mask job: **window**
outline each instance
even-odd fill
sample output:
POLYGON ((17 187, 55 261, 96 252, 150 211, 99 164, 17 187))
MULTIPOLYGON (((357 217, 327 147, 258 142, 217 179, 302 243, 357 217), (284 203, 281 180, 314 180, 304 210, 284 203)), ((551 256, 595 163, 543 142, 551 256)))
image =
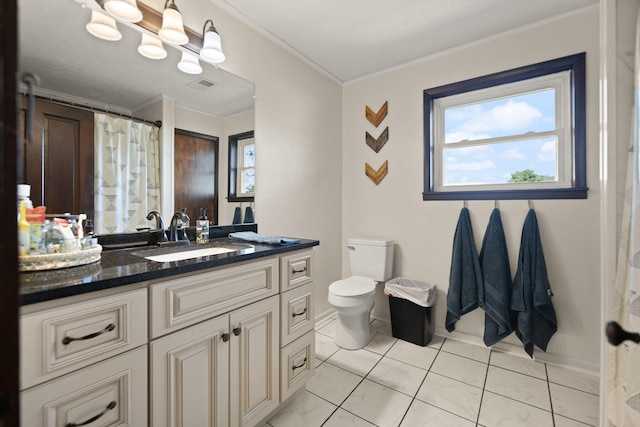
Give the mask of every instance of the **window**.
POLYGON ((424 200, 513 199, 586 198, 585 57, 584 53, 431 89, 424 90, 425 128, 424 200))
POLYGON ((229 195, 228 200, 233 202, 250 201, 254 201, 255 185, 255 147, 254 132, 251 131, 243 133, 229 136, 229 195))

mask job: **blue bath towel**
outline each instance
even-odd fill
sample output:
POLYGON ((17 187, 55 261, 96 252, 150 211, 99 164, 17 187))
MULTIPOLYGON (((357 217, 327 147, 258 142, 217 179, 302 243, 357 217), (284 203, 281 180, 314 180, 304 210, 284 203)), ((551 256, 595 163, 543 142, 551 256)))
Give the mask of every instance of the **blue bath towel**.
POLYGON ((461 211, 454 237, 447 301, 446 328, 451 333, 455 328, 455 323, 463 315, 477 308, 482 302, 482 276, 468 210, 465 206, 461 211))
POLYGON ((482 248, 479 257, 483 277, 484 289, 484 303, 482 307, 485 312, 485 327, 483 340, 486 346, 490 346, 498 342, 513 332, 512 321, 512 313, 510 309, 510 303, 512 282, 506 241, 499 209, 495 208, 492 213, 483 239, 482 248))
POLYGON ((235 232, 228 235, 230 238, 253 242, 259 243, 279 245, 283 246, 293 244, 300 243, 300 239, 296 239, 281 237, 273 237, 263 236, 254 232, 235 232))
POLYGON ((512 291, 511 307, 517 314, 515 329, 516 334, 523 344, 526 352, 533 358, 534 345, 545 351, 548 343, 552 336, 557 330, 557 323, 556 314, 551 299, 552 293, 550 288, 536 214, 534 210, 530 209, 527 215, 522 232, 521 243, 517 270, 512 291))

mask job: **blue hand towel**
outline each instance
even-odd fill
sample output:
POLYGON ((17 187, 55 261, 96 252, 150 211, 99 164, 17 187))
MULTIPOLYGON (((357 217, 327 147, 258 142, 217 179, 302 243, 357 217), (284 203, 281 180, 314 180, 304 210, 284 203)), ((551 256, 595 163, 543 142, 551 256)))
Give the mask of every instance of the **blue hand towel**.
POLYGON ((483 340, 486 346, 491 346, 509 335, 513 331, 512 324, 512 314, 510 308, 510 304, 512 281, 509 262, 507 246, 499 209, 495 208, 492 213, 483 239, 482 248, 479 257, 483 277, 484 289, 484 303, 482 307, 485 312, 485 327, 483 340))
POLYGON ((286 238, 282 237, 271 237, 263 236, 254 232, 235 232, 228 235, 230 238, 259 243, 268 244, 281 245, 281 246, 294 244, 301 243, 299 239, 286 238))
POLYGON ((515 327, 516 334, 523 344, 526 352, 533 358, 534 345, 545 351, 548 343, 552 336, 557 330, 557 323, 556 314, 551 299, 552 293, 550 288, 536 214, 534 210, 530 208, 523 227, 517 270, 512 291, 511 308, 518 312, 515 327))
POLYGON ((455 328, 455 323, 463 315, 478 307, 482 299, 482 276, 468 210, 465 206, 461 211, 454 236, 447 302, 446 329, 451 333, 455 328))

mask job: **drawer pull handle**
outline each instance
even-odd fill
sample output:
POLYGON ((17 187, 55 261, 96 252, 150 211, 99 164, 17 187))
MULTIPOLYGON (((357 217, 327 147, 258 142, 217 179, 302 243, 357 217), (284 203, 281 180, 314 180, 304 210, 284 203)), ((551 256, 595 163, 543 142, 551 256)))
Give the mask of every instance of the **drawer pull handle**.
POLYGON ((221 336, 221 337, 223 341, 224 342, 228 342, 230 338, 230 334, 228 333, 223 333, 221 336))
POLYGON ((299 270, 294 269, 296 268, 292 268, 292 275, 294 275, 298 273, 306 273, 307 269, 307 267, 306 266, 299 270))
POLYGON ((292 317, 294 318, 298 316, 304 315, 307 311, 307 308, 305 307, 302 312, 298 313, 292 313, 292 317))
POLYGON ((298 365, 294 365, 292 366, 292 370, 295 371, 297 369, 305 366, 307 361, 307 360, 306 356, 303 361, 298 365))
POLYGON ((74 341, 85 340, 91 339, 99 336, 105 333, 113 331, 115 328, 115 324, 111 323, 104 329, 98 332, 87 335, 79 338, 69 337, 64 337, 62 341, 62 345, 67 345, 74 341))
POLYGON ((99 414, 81 423, 68 423, 67 422, 66 427, 75 427, 84 426, 92 423, 99 419, 103 416, 109 411, 115 408, 117 404, 116 403, 115 401, 111 401, 107 406, 105 410, 99 414))
POLYGON ((239 336, 241 332, 241 328, 239 327, 233 329, 233 333, 235 336, 239 336))

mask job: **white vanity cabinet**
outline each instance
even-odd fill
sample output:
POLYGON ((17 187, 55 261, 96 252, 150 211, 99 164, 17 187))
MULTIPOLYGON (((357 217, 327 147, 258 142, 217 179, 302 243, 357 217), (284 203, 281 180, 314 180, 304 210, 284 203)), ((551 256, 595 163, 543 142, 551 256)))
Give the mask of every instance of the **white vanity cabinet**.
POLYGON ((147 411, 139 408, 147 408, 147 292, 145 288, 113 295, 96 294, 89 300, 86 296, 69 298, 33 306, 20 318, 21 334, 21 425, 27 427, 51 427, 88 425, 95 426, 147 426, 147 411))

